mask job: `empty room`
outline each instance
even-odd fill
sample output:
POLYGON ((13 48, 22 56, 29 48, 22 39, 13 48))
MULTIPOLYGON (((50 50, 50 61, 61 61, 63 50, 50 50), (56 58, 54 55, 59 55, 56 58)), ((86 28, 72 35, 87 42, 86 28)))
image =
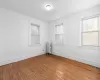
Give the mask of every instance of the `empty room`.
POLYGON ((0 0, 0 80, 100 80, 100 0, 0 0))

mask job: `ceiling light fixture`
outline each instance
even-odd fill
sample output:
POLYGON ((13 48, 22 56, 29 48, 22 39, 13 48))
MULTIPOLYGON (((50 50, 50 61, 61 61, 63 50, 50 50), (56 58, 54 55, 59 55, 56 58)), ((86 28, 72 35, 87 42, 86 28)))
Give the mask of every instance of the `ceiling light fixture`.
POLYGON ((49 4, 46 4, 45 7, 45 9, 49 11, 53 9, 53 6, 49 4))

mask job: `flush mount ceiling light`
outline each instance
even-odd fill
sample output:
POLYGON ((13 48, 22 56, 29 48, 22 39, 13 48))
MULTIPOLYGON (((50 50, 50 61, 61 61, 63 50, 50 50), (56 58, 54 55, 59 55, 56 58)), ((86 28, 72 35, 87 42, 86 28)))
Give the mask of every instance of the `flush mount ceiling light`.
POLYGON ((45 9, 49 11, 53 9, 53 6, 50 4, 46 4, 45 7, 45 9))

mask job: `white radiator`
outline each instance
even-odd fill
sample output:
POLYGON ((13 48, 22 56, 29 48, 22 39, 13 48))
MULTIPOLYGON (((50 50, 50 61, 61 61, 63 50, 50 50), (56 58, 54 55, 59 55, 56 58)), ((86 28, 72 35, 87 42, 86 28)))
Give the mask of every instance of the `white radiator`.
POLYGON ((46 45, 46 53, 52 53, 52 42, 47 42, 46 45))

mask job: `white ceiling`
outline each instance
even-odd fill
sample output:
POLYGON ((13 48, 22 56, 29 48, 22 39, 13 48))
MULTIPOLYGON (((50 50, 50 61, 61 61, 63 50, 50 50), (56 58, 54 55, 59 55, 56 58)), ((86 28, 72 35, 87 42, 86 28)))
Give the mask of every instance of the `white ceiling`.
POLYGON ((0 7, 1 7, 15 11, 16 11, 23 14, 33 17, 37 18, 41 20, 48 21, 55 20, 66 15, 68 15, 74 12, 75 12, 86 9, 90 8, 99 4, 100 4, 100 0, 0 0, 0 7), (52 4, 54 8, 52 11, 46 11, 44 7, 45 4, 49 4, 48 3, 52 4))

